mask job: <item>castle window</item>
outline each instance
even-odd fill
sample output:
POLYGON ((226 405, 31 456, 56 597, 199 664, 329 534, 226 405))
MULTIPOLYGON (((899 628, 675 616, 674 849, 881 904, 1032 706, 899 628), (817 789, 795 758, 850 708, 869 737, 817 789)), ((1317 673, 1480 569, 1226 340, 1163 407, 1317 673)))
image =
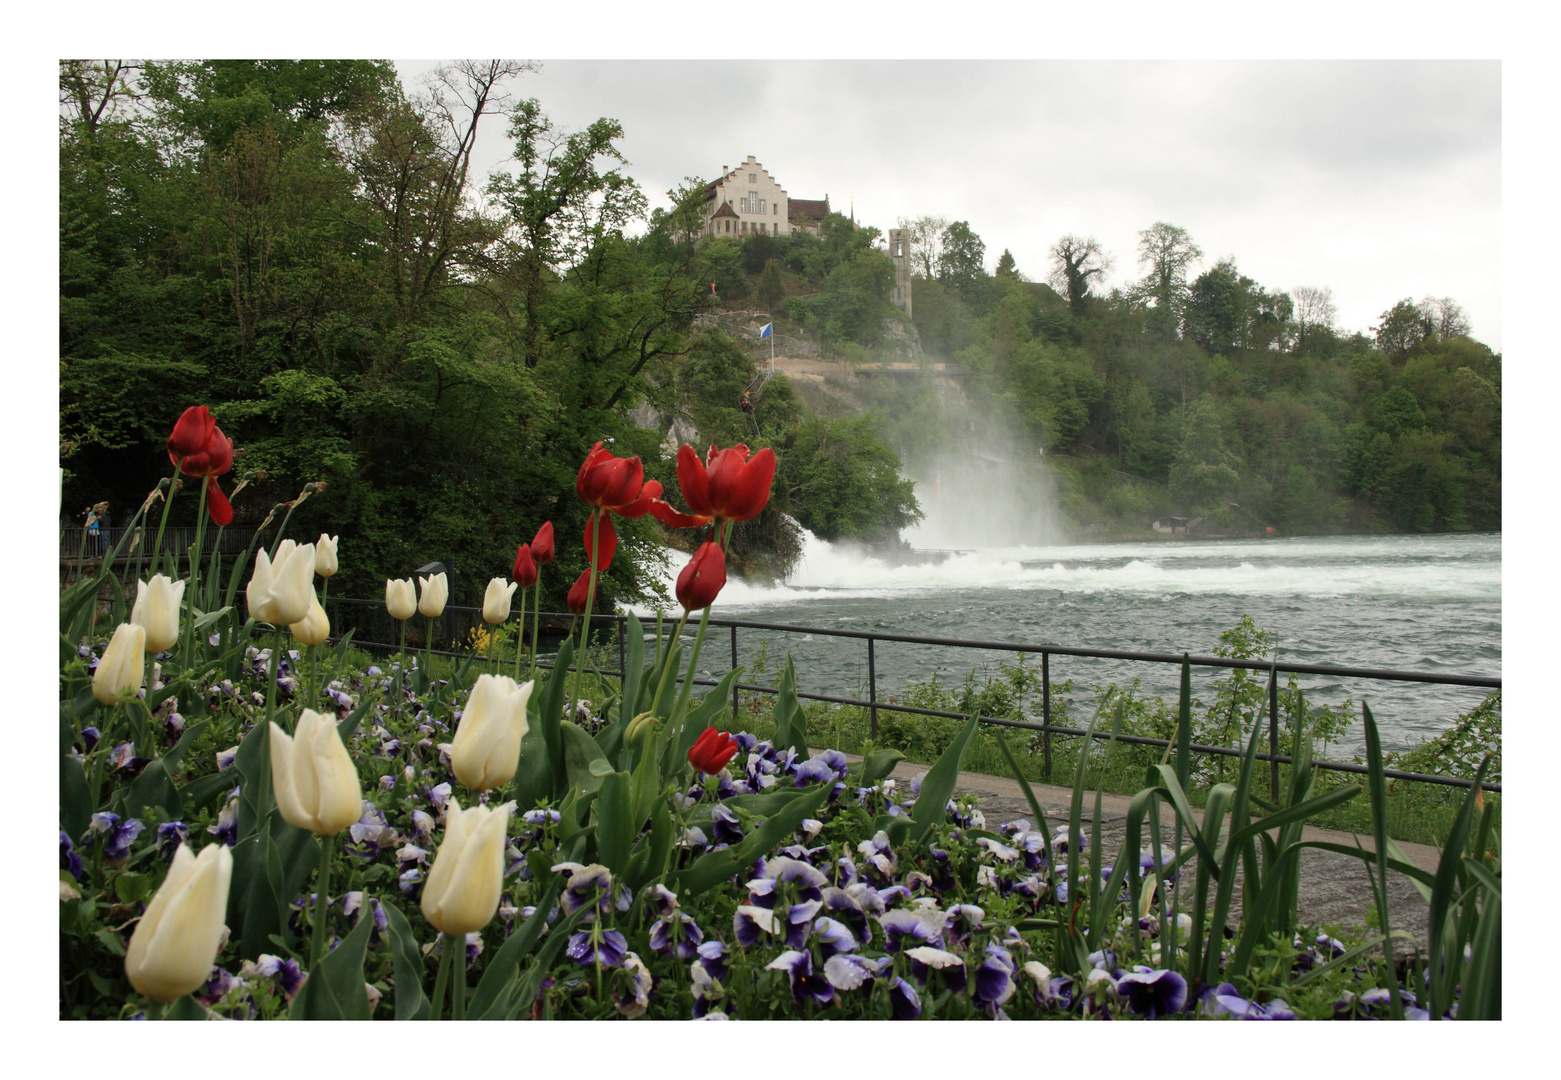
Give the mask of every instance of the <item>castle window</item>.
POLYGON ((751 172, 748 176, 748 182, 751 184, 757 184, 757 175, 751 172))

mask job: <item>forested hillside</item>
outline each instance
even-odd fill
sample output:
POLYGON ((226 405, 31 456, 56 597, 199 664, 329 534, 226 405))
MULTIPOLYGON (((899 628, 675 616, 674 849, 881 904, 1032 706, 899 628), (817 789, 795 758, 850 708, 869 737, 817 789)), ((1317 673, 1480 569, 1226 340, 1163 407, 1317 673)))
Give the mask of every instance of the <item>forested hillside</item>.
MULTIPOLYGON (((730 310, 764 311, 784 334, 829 358, 860 362, 919 355, 963 368, 958 392, 972 414, 1005 428, 1021 456, 1043 451, 1075 529, 1137 532, 1166 512, 1205 516, 1214 525, 1308 531, 1500 528, 1500 357, 1473 339, 1453 300, 1402 301, 1368 335, 1338 330, 1326 288, 1263 288, 1228 259, 1208 263, 1185 231, 1160 222, 1144 230, 1138 282, 1103 290, 1110 257, 1086 236, 1059 239, 1048 267, 1017 267, 1007 251, 987 275, 985 242, 962 221, 907 220, 915 264, 914 325, 888 303, 894 272, 878 231, 830 214, 819 233, 697 241, 699 178, 667 193, 671 209, 649 209, 611 118, 563 132, 523 90, 534 77, 522 63, 464 63, 444 71, 429 92, 407 96, 389 63, 358 61, 63 62, 60 67, 60 422, 67 509, 106 498, 120 521, 169 468, 162 442, 185 404, 207 403, 241 450, 230 480, 252 476, 235 504, 236 525, 255 524, 312 480, 328 486, 294 515, 293 534, 341 533, 342 589, 363 596, 432 558, 456 563, 455 601, 471 603, 546 518, 560 530, 560 566, 544 577, 554 608, 584 563, 573 474, 592 443, 605 438, 676 492, 667 423, 679 417, 705 442, 775 447, 779 463, 775 497, 754 527, 737 531, 736 565, 761 573, 782 571, 799 550, 796 523, 826 538, 889 541, 921 514, 906 471, 969 447, 948 414, 947 386, 928 376, 859 386, 860 411, 813 411, 782 375, 759 384, 754 348, 699 317, 730 310), (515 157, 491 177, 473 168, 475 131, 504 126, 515 157), (754 415, 737 410, 744 389, 754 390, 754 415)), ((641 596, 666 535, 650 518, 622 523, 623 548, 605 590, 609 599, 641 596)), ((175 501, 174 520, 193 520, 194 499, 175 501)))
MULTIPOLYGON (((546 518, 559 530, 559 566, 543 576, 554 608, 585 562, 579 543, 586 515, 571 491, 575 471, 593 442, 605 438, 676 492, 675 471, 661 431, 635 427, 631 412, 693 413, 704 441, 774 446, 782 462, 774 499, 755 527, 738 532, 737 565, 781 570, 800 539, 786 514, 827 536, 880 538, 917 516, 910 485, 868 423, 810 418, 778 379, 761 396, 758 438, 736 404, 754 374, 752 361, 720 332, 695 330, 694 317, 722 300, 709 286, 742 278, 742 250, 693 243, 698 179, 671 193, 673 210, 651 213, 618 148, 623 130, 605 117, 578 133, 556 129, 536 100, 518 98, 528 66, 501 62, 464 63, 443 72, 429 93, 407 97, 388 62, 160 62, 68 61, 60 65, 60 425, 67 508, 105 499, 122 521, 169 468, 162 443, 185 405, 205 402, 240 448, 230 482, 252 477, 235 504, 235 525, 253 525, 312 480, 328 484, 293 516, 293 534, 341 533, 342 589, 377 596, 384 580, 436 558, 455 562, 455 601, 471 603, 546 518), (506 124, 515 159, 492 177, 475 175, 471 153, 478 126, 506 124)), ((648 517, 621 524, 624 546, 603 592, 608 599, 642 595, 664 537, 648 517)), ((849 254, 823 243, 811 270, 828 276, 849 254)), ((194 499, 175 501, 173 520, 194 520, 194 499)))

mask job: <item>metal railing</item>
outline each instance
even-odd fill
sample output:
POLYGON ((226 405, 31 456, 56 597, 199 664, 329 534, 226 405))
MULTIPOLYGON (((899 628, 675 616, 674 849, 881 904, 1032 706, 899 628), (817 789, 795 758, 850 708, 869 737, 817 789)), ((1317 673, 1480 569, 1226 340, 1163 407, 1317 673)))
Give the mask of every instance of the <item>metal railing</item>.
MULTIPOLYGON (((134 530, 123 527, 104 528, 94 534, 77 525, 62 525, 59 546, 60 560, 73 561, 84 557, 89 563, 100 559, 113 549, 128 532, 139 531, 142 537, 132 551, 128 547, 122 557, 133 561, 137 558, 147 559, 157 536, 156 522, 151 525, 137 525, 134 530)), ((231 526, 221 529, 209 524, 204 533, 203 548, 206 557, 215 549, 224 555, 239 554, 247 549, 256 531, 254 526, 231 526)), ((182 555, 195 543, 196 526, 170 526, 163 531, 161 547, 162 552, 182 555)))
MULTIPOLYGON (((1255 756, 1269 765, 1271 793, 1278 793, 1281 767, 1294 759, 1280 752, 1279 677, 1290 674, 1420 684, 1500 689, 1503 681, 1495 676, 1251 660, 1206 656, 933 636, 710 618, 709 627, 729 629, 732 667, 739 665, 738 630, 768 631, 864 641, 868 698, 797 691, 798 698, 867 709, 871 739, 878 740, 878 711, 966 720, 969 714, 907 705, 878 698, 877 645, 882 642, 1041 656, 1041 721, 980 715, 979 722, 1041 733, 1044 774, 1050 778, 1053 734, 1077 738, 1092 734, 1084 729, 1052 723, 1051 658, 1068 657, 1180 666, 1185 659, 1192 668, 1273 672, 1267 687, 1268 750, 1255 756)), ((382 602, 330 597, 332 631, 344 630, 343 609, 353 609, 370 617, 351 621, 354 628, 394 624, 382 602)), ((467 642, 473 628, 483 625, 480 608, 451 606, 444 610, 445 643, 467 642)), ((626 615, 592 615, 593 626, 615 625, 619 668, 600 672, 620 679, 626 666, 624 635, 626 615)), ((1463 778, 1385 769, 1386 778, 1462 788, 1474 786, 1463 778)), ((1163 748, 1174 745, 1169 739, 1095 731, 1093 738, 1163 748)), ((777 695, 779 688, 738 682, 731 689, 734 721, 739 711, 739 692, 777 695)), ((1315 768, 1343 773, 1366 774, 1367 767, 1356 763, 1314 759, 1315 768)), ((1195 754, 1238 758, 1245 755, 1241 749, 1196 743, 1191 746, 1195 754)), ((379 641, 354 635, 353 644, 372 649, 397 649, 395 640, 379 641)), ((422 648, 425 619, 415 615, 409 622, 409 636, 422 648)), ((550 623, 576 618, 568 613, 544 612, 541 616, 550 623)), ((448 657, 465 655, 446 647, 432 650, 448 657)), ((695 678, 694 685, 717 686, 719 680, 695 678)), ((1500 794, 1501 783, 1485 783, 1482 789, 1500 794)))

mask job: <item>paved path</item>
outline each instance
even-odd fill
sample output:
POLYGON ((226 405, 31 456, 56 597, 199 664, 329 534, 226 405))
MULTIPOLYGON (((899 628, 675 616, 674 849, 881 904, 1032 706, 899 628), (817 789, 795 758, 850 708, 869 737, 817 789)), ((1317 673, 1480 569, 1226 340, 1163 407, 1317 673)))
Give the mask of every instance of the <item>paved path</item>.
MULTIPOLYGON (((1367 912, 1375 907, 1367 864, 1351 856, 1309 849, 1300 854, 1299 914, 1304 922, 1353 928, 1364 927, 1367 912)), ((991 830, 1004 821, 1033 816, 1019 784, 1010 777, 960 772, 957 789, 976 796, 991 830)), ((1389 873, 1389 912, 1395 928, 1410 930, 1425 948, 1428 938, 1428 906, 1408 877, 1389 873)), ((1102 793, 1102 838, 1109 853, 1119 852, 1125 839, 1125 822, 1130 803, 1130 796, 1102 793)), ((1072 789, 1035 783, 1031 787, 1053 831, 1067 823, 1072 789)), ((1373 838, 1345 832, 1306 826, 1302 838, 1374 850, 1373 838)), ((1413 865, 1435 873, 1440 851, 1429 845, 1399 842, 1398 846, 1413 865)), ((928 771, 929 766, 900 761, 892 775, 903 784, 928 771)), ((1089 831, 1095 800, 1092 792, 1085 795, 1084 830, 1089 831)), ((1240 875, 1232 909, 1232 924, 1240 915, 1240 875)), ((1162 823, 1174 827, 1174 811, 1162 804, 1162 823)), ((1399 953, 1411 952, 1407 942, 1397 944, 1399 953)))

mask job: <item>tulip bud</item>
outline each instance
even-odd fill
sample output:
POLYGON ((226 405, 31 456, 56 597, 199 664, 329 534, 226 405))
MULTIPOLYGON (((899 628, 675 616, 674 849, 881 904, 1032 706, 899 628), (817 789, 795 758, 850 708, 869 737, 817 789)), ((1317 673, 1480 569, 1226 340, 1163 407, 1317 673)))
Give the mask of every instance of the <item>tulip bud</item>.
POLYGON ((522 588, 529 588, 536 582, 538 575, 537 565, 529 545, 523 543, 518 546, 516 557, 512 568, 511 579, 522 588))
POLYGON ((420 613, 431 618, 437 617, 442 614, 448 598, 448 584, 444 571, 427 578, 419 578, 421 590, 417 608, 420 613))
POLYGON ((276 802, 283 819, 293 825, 323 835, 334 835, 359 820, 362 810, 362 790, 356 767, 341 739, 334 719, 306 708, 299 718, 294 735, 290 737, 273 722, 270 726, 272 764, 276 802))
POLYGON ((483 620, 493 625, 501 624, 509 618, 511 607, 511 599, 517 587, 516 583, 506 581, 501 576, 490 580, 486 590, 483 605, 483 620))
POLYGON ((291 624, 290 631, 299 642, 307 647, 321 644, 329 638, 330 626, 328 616, 316 597, 311 597, 312 601, 308 615, 301 621, 291 624))
POLYGON ((399 620, 404 620, 412 616, 417 610, 417 600, 415 587, 411 578, 405 579, 386 579, 386 606, 390 615, 399 620))
POLYGON ((589 583, 590 569, 583 571, 568 593, 566 599, 567 605, 572 613, 579 615, 585 612, 589 596, 589 583))
POLYGON ((697 771, 710 775, 718 774, 738 752, 738 745, 735 738, 712 727, 706 727, 688 753, 689 761, 697 771))
MULTIPOLYGON (((422 894, 421 909, 427 921, 448 937, 458 939, 484 928, 497 910, 503 886, 503 863, 507 824, 515 803, 509 801, 496 808, 475 805, 464 811, 453 797, 448 805, 444 838, 438 848, 422 894)), ((447 947, 461 947, 460 940, 447 943, 447 947)))
POLYGON ((551 521, 547 521, 539 529, 530 546, 532 557, 538 566, 545 565, 553 560, 555 552, 553 526, 551 521))
POLYGON ((518 766, 522 741, 528 729, 527 706, 534 684, 530 681, 518 685, 509 677, 484 674, 479 676, 463 710, 451 748, 452 767, 457 779, 470 789, 479 791, 502 786, 512 778, 518 766))
POLYGON ((166 575, 156 574, 147 582, 138 582, 137 598, 132 610, 131 622, 146 629, 146 648, 153 653, 162 652, 172 647, 178 639, 180 626, 180 609, 186 581, 173 582, 166 575))
POLYGON ((142 626, 132 623, 123 623, 117 627, 94 672, 92 685, 94 696, 101 704, 114 705, 123 693, 138 691, 143 684, 146 637, 146 631, 142 626))
POLYGON ((655 726, 659 721, 653 712, 648 711, 635 716, 630 722, 624 736, 624 743, 634 749, 639 749, 642 742, 649 738, 655 726))
POLYGON ((337 546, 339 537, 332 537, 322 533, 316 543, 316 560, 315 571, 321 578, 328 578, 336 573, 339 568, 337 556, 337 546))
POLYGON ((675 595, 680 604, 689 611, 702 610, 710 605, 726 583, 726 559, 720 545, 712 541, 707 541, 700 546, 678 577, 675 588, 675 595))
POLYGON ((230 849, 223 843, 208 844, 196 857, 187 843, 180 843, 162 885, 153 896, 133 932, 125 954, 125 971, 137 993, 166 1004, 201 987, 207 980, 227 931, 225 920, 233 862, 230 849))

